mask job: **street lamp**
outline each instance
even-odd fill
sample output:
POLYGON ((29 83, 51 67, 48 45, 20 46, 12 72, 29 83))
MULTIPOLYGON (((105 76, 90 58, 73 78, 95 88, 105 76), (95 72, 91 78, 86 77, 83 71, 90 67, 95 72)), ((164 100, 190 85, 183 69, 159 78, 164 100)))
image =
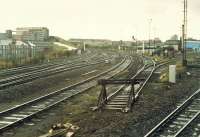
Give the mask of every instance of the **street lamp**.
POLYGON ((137 49, 137 41, 133 35, 132 37, 133 41, 135 41, 136 42, 136 54, 138 50, 137 51, 138 47, 137 49))
POLYGON ((152 19, 149 19, 149 50, 148 51, 150 55, 150 48, 151 36, 151 27, 152 19))

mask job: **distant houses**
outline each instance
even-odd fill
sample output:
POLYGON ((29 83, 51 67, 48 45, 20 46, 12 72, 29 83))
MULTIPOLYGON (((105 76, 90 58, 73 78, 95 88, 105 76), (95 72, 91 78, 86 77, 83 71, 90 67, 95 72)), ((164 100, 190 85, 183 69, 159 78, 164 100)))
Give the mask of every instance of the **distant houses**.
POLYGON ((101 46, 99 47, 104 46, 108 46, 112 45, 112 41, 111 40, 103 39, 69 39, 68 43, 69 41, 71 43, 79 46, 83 44, 84 42, 85 45, 94 46, 101 46))

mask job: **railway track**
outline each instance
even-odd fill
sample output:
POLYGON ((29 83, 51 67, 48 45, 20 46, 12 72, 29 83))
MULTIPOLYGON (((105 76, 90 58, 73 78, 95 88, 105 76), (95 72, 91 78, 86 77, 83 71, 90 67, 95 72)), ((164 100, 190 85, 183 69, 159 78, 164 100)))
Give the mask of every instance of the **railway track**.
POLYGON ((199 89, 186 100, 181 104, 170 114, 165 118, 156 126, 144 136, 147 137, 170 137, 180 137, 184 136, 184 132, 185 134, 189 129, 189 132, 193 132, 189 134, 191 134, 191 137, 199 137, 200 133, 200 126, 195 120, 199 119, 200 109, 200 105, 199 107, 200 101, 200 89, 199 89))
POLYGON ((133 104, 139 97, 142 92, 142 90, 156 69, 157 68, 168 63, 168 61, 166 62, 159 63, 159 65, 156 65, 156 64, 153 60, 149 59, 147 59, 143 61, 143 66, 141 65, 139 70, 133 75, 133 74, 128 77, 128 79, 136 79, 140 80, 137 85, 136 83, 133 88, 135 89, 134 93, 131 92, 131 88, 132 88, 130 84, 129 85, 125 85, 117 86, 119 88, 115 88, 115 91, 109 93, 112 93, 107 97, 106 102, 99 102, 97 107, 106 110, 119 110, 123 112, 127 112, 130 111, 133 104))
POLYGON ((47 69, 49 68, 50 69, 54 67, 57 67, 69 64, 70 65, 75 63, 79 63, 86 60, 96 56, 97 58, 97 54, 90 55, 86 54, 85 55, 72 58, 71 59, 73 60, 60 59, 53 61, 41 64, 35 65, 25 66, 8 69, 2 70, 0 72, 0 76, 3 77, 7 77, 12 75, 16 75, 16 74, 18 75, 23 73, 27 73, 30 72, 35 71, 46 68, 47 69))
POLYGON ((97 79, 102 78, 110 78, 114 76, 128 68, 128 67, 131 63, 131 58, 127 58, 115 66, 106 71, 103 72, 97 75, 80 82, 64 88, 53 92, 44 96, 35 99, 25 103, 9 109, 2 112, 0 112, 0 133, 2 133, 7 129, 17 125, 20 123, 24 122, 25 120, 30 119, 36 115, 37 114, 43 112, 60 103, 70 98, 71 97, 81 93, 97 85, 97 79))
POLYGON ((100 59, 94 58, 92 58, 96 61, 86 62, 82 62, 82 61, 79 63, 63 64, 49 67, 34 71, 17 75, 16 75, 3 79, 0 80, 0 89, 3 89, 12 86, 26 83, 36 79, 45 77, 56 74, 61 73, 67 71, 68 71, 85 67, 93 65, 102 64, 100 63, 105 63, 105 60, 109 60, 108 58, 102 57, 100 59))
MULTIPOLYGON (((128 110, 127 106, 128 108, 130 98, 132 98, 131 95, 131 86, 129 85, 121 85, 123 86, 119 86, 119 88, 114 92, 110 95, 109 95, 107 99, 107 103, 103 106, 103 109, 110 110, 115 110, 128 111, 127 108, 128 110)), ((140 76, 138 75, 143 75, 140 73, 144 72, 145 69, 147 65, 143 65, 137 72, 134 76, 129 76, 129 79, 133 79, 135 78, 140 76)))

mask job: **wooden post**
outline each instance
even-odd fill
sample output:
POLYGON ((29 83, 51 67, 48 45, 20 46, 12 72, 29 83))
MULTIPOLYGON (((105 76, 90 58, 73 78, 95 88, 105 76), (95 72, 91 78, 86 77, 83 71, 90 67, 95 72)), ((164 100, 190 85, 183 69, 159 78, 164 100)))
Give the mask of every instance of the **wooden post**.
POLYGON ((101 92, 99 96, 98 103, 98 107, 101 108, 102 106, 103 105, 107 103, 107 92, 106 94, 107 90, 106 92, 106 87, 105 83, 102 83, 102 87, 101 92))

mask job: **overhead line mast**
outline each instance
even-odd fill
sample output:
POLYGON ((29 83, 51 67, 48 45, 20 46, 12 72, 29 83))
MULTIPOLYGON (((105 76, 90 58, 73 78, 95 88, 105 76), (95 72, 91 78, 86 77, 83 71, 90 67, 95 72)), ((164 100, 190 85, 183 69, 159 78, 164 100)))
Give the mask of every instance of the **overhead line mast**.
POLYGON ((182 41, 183 55, 183 65, 186 66, 187 64, 186 53, 187 47, 186 49, 187 43, 187 20, 188 22, 187 18, 188 4, 187 0, 184 0, 184 19, 182 27, 182 41))

